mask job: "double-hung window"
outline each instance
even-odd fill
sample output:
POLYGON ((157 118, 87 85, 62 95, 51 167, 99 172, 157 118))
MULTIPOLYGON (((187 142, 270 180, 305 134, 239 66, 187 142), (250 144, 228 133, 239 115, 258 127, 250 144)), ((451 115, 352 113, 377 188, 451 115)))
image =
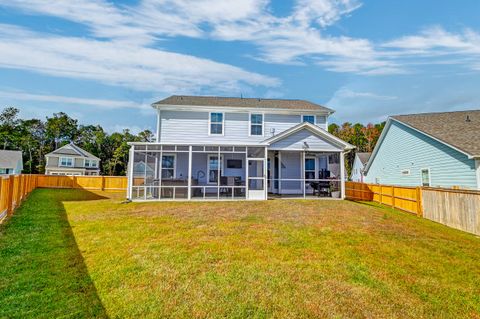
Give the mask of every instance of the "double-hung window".
POLYGON ((302 122, 307 122, 313 124, 315 124, 315 115, 303 115, 302 118, 302 122))
POLYGON ((71 167, 73 167, 73 158, 69 157, 60 157, 59 162, 60 166, 71 167))
POLYGON ((207 166, 208 182, 211 183, 218 183, 218 178, 223 175, 223 158, 224 157, 220 156, 220 161, 218 155, 209 155, 208 158, 208 168, 207 166))
POLYGON ((210 115, 209 134, 212 135, 223 135, 224 117, 224 113, 219 113, 211 112, 210 115))
POLYGON ((311 180, 315 179, 316 167, 316 158, 314 157, 306 157, 305 160, 305 179, 307 180, 311 180))
POLYGON ((162 158, 162 166, 161 173, 162 179, 171 179, 175 178, 175 155, 163 155, 162 158))
POLYGON ((263 135, 263 114, 250 114, 250 135, 254 136, 256 135, 260 136, 263 135))
POLYGON ((85 160, 85 167, 88 167, 93 168, 97 167, 97 162, 96 160, 86 159, 85 160))
POLYGON ((431 183, 430 178, 430 170, 428 169, 422 169, 421 172, 422 186, 430 186, 431 183))

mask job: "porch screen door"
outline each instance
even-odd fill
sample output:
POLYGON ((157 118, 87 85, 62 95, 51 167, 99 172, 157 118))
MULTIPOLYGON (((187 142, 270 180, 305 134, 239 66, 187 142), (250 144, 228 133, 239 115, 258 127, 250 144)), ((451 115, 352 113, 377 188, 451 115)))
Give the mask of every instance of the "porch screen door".
POLYGON ((261 159, 248 159, 248 199, 255 199, 260 200, 265 199, 265 167, 264 169, 265 160, 261 159))

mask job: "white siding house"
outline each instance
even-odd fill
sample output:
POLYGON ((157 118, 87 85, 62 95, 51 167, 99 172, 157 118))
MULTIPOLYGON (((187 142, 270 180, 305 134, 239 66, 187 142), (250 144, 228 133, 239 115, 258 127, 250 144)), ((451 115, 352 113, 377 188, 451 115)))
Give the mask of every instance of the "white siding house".
POLYGON ((431 113, 396 116, 389 118, 369 161, 366 168, 365 182, 407 186, 429 186, 451 188, 480 189, 480 175, 479 171, 480 151, 480 110, 439 113, 431 113))
POLYGON ((368 161, 371 155, 371 153, 363 153, 357 152, 355 155, 354 161, 352 167, 350 180, 356 182, 361 182, 363 183, 365 179, 365 168, 368 161))
POLYGON ((131 143, 129 170, 128 198, 135 200, 155 200, 250 199, 265 199, 269 196, 293 196, 298 197, 317 196, 344 197, 344 154, 354 147, 326 132, 328 117, 333 111, 325 107, 302 100, 256 99, 191 96, 172 96, 152 105, 157 111, 157 134, 155 143, 131 143), (143 177, 138 168, 144 168, 143 177))

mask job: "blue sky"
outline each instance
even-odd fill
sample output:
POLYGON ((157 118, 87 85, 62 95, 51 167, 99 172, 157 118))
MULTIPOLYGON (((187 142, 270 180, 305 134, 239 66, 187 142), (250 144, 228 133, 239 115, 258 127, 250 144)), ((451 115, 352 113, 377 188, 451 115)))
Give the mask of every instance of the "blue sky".
POLYGON ((480 0, 447 1, 427 0, 418 1, 348 0, 160 0, 118 1, 88 0, 64 1, 32 0, 0 0, 0 106, 17 106, 21 111, 21 116, 42 118, 55 112, 64 111, 84 124, 100 124, 109 131, 154 129, 155 115, 149 104, 172 94, 191 94, 278 98, 299 98, 325 105, 336 110, 333 122, 378 122, 393 114, 471 109, 480 109, 480 0))

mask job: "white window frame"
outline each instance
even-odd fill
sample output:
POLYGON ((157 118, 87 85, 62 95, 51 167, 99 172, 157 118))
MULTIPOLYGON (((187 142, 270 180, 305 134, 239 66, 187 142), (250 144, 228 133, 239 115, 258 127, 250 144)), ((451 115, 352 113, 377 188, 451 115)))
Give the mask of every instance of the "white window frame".
POLYGON ((96 168, 98 167, 98 163, 97 163, 98 161, 94 159, 84 159, 84 167, 92 168, 96 168), (89 165, 87 167, 87 163, 88 161, 89 165), (91 165, 94 164, 96 165, 91 165))
POLYGON ((422 187, 431 187, 432 183, 431 182, 431 173, 430 168, 421 168, 420 171, 420 184, 422 187), (423 171, 427 171, 428 173, 428 185, 426 186, 423 183, 423 171))
POLYGON ((306 175, 307 172, 314 172, 314 178, 312 179, 316 179, 317 165, 317 158, 314 156, 305 156, 305 157, 304 161, 306 162, 307 158, 308 160, 313 159, 314 161, 314 169, 312 170, 307 170, 306 168, 305 162, 304 164, 304 178, 307 179, 305 175, 306 175))
POLYGON ((61 167, 74 167, 75 165, 75 158, 71 157, 67 157, 64 156, 60 157, 59 158, 58 166, 61 167), (62 159, 67 159, 71 160, 71 165, 62 165, 62 159))
MULTIPOLYGON (((160 168, 161 166, 160 173, 160 178, 163 180, 167 180, 176 179, 176 174, 177 158, 175 153, 164 153, 166 154, 162 154, 162 156, 160 160, 160 168), (165 156, 171 156, 174 158, 173 163, 173 177, 171 178, 164 178, 163 175, 163 170, 172 170, 172 168, 167 168, 163 167, 163 157, 165 156)), ((146 162, 145 165, 147 165, 146 162)))
MULTIPOLYGON (((315 122, 310 124, 316 125, 317 121, 316 120, 316 115, 308 114, 302 114, 301 117, 301 123, 307 122, 304 119, 305 116, 311 116, 313 117, 313 121, 313 122, 315 122)), ((308 123, 310 123, 309 121, 308 123)))
POLYGON ((249 113, 249 128, 248 135, 251 136, 264 136, 264 120, 265 116, 264 113, 256 112, 253 112, 249 113), (255 123, 254 125, 252 122, 252 115, 261 115, 262 119, 262 120, 261 124, 255 123), (261 134, 257 135, 253 135, 252 132, 252 125, 261 126, 261 134))
POLYGON ((219 136, 224 136, 225 132, 225 113, 223 112, 209 112, 208 125, 208 135, 219 136), (212 114, 222 114, 222 123, 221 121, 222 127, 222 133, 220 134, 211 132, 211 125, 214 124, 220 124, 220 122, 211 122, 212 114))
MULTIPOLYGON (((213 157, 217 157, 218 159, 218 154, 208 154, 207 159, 207 184, 216 184, 220 181, 219 180, 217 182, 211 182, 210 179, 210 170, 211 172, 210 165, 210 158, 213 157)), ((218 176, 218 180, 221 176, 224 176, 224 170, 223 159, 223 155, 220 155, 220 161, 219 159, 220 169, 220 176, 218 176)))

